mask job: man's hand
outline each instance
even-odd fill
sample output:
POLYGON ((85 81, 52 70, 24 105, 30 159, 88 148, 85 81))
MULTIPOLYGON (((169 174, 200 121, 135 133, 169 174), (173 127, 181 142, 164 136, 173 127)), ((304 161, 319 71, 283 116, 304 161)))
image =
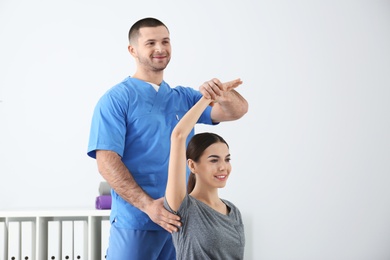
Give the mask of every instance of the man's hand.
POLYGON ((242 83, 241 79, 236 79, 232 81, 221 83, 219 79, 214 78, 214 79, 208 81, 204 83, 200 86, 199 90, 205 98, 215 100, 213 101, 218 101, 219 98, 224 96, 225 92, 227 92, 237 87, 242 84, 242 83))
POLYGON ((161 199, 154 200, 150 206, 149 204, 147 211, 144 212, 149 216, 152 221, 159 225, 170 233, 177 232, 179 227, 181 226, 180 217, 166 210, 163 205, 164 199, 165 198, 159 198, 161 199))

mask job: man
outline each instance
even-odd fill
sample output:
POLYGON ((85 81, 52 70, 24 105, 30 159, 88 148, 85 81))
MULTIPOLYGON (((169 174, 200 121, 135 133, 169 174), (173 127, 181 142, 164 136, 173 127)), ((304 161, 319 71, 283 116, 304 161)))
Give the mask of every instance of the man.
POLYGON ((180 218, 164 209, 163 200, 167 178, 170 136, 172 130, 178 121, 202 96, 215 100, 215 104, 204 111, 198 123, 212 124, 241 118, 248 110, 247 101, 233 89, 242 83, 239 79, 223 84, 217 79, 210 80, 201 85, 198 91, 188 87, 171 88, 163 79, 163 73, 171 58, 171 48, 168 28, 160 21, 154 18, 145 18, 138 21, 130 28, 128 50, 135 60, 137 67, 136 71, 132 77, 128 77, 105 93, 96 105, 92 121, 88 150, 88 155, 97 160, 99 172, 112 188, 112 206, 110 219, 111 223, 109 244, 107 252, 107 260, 123 260, 176 259, 170 233, 175 232, 180 224, 180 218))

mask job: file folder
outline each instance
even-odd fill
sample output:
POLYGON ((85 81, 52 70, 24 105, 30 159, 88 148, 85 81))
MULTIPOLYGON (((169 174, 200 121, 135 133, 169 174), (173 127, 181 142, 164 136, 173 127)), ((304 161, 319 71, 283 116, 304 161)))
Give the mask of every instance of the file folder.
POLYGON ((9 221, 8 224, 8 258, 6 259, 21 259, 21 223, 18 221, 9 221))
POLYGON ((48 221, 48 259, 53 260, 60 260, 61 253, 62 239, 62 229, 61 222, 59 221, 54 220, 52 221, 48 221))
POLYGON ((74 259, 77 260, 88 260, 87 258, 88 246, 88 229, 87 220, 76 220, 78 221, 74 221, 74 259))
POLYGON ((8 239, 8 235, 5 228, 5 221, 0 220, 0 259, 7 259, 6 250, 5 251, 5 246, 7 246, 6 241, 8 239))
POLYGON ((33 256, 35 252, 35 223, 32 221, 25 221, 21 222, 21 259, 33 259, 33 256))
POLYGON ((66 221, 62 221, 62 259, 74 259, 73 256, 73 246, 74 232, 74 228, 73 221, 69 220, 64 220, 66 221))
POLYGON ((110 221, 108 220, 102 220, 101 223, 102 226, 101 231, 101 241, 102 239, 101 246, 101 252, 102 260, 105 260, 108 247, 109 238, 110 228, 110 221))

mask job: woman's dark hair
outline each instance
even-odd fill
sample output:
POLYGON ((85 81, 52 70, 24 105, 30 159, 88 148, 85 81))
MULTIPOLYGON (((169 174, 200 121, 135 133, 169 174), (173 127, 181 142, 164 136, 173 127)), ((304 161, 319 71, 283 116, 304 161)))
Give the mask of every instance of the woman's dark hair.
MULTIPOLYGON (((190 159, 194 161, 194 162, 198 162, 204 151, 211 145, 215 143, 220 143, 218 142, 224 143, 229 147, 226 141, 220 136, 214 133, 204 132, 205 133, 200 133, 193 136, 189 142, 187 146, 186 155, 187 160, 190 159)), ((195 176, 195 174, 191 172, 188 182, 187 187, 187 194, 191 193, 195 186, 196 181, 195 176)))
POLYGON ((128 35, 128 39, 130 43, 134 40, 138 38, 139 32, 140 29, 144 27, 155 27, 162 26, 166 27, 168 31, 169 31, 167 27, 164 23, 159 20, 155 18, 149 17, 148 17, 140 20, 133 24, 129 31, 128 35))

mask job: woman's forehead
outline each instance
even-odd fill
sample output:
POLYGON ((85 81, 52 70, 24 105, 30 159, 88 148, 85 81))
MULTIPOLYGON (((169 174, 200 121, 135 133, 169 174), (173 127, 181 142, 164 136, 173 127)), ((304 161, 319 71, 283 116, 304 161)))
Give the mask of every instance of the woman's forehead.
POLYGON ((203 156, 209 157, 211 155, 217 155, 220 157, 225 157, 229 155, 230 155, 229 149, 227 145, 225 143, 219 142, 211 145, 203 152, 203 156))

